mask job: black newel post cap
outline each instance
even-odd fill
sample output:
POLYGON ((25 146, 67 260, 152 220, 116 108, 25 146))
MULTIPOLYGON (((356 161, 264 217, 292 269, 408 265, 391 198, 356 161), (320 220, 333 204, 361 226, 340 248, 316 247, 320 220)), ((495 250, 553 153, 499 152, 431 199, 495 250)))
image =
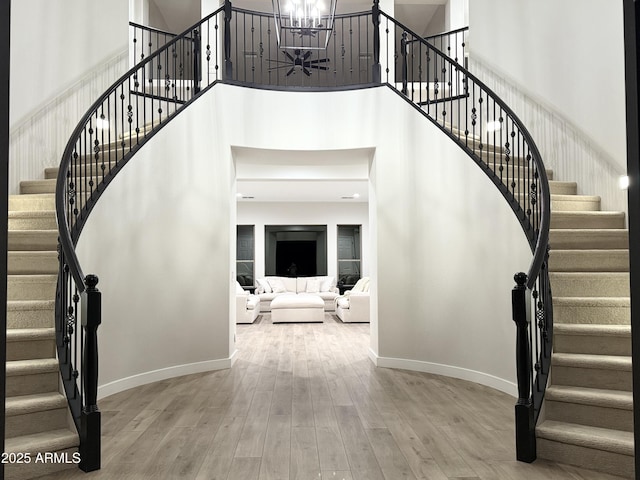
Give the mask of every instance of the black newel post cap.
POLYGON ((524 286, 527 281, 527 275, 523 272, 519 272, 514 275, 514 279, 517 285, 517 286, 521 287, 524 286))
POLYGON ((84 279, 87 290, 95 290, 99 280, 98 276, 97 276, 93 274, 88 274, 84 279))

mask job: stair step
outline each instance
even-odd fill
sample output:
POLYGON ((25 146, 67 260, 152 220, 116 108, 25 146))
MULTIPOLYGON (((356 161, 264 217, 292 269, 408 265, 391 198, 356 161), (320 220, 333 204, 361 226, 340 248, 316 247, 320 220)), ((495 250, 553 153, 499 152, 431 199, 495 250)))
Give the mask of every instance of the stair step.
POLYGON ((11 438, 54 430, 64 429, 68 424, 68 410, 66 398, 57 392, 38 394, 7 398, 5 403, 6 409, 6 421, 5 438, 11 438))
POLYGON ((57 275, 7 275, 7 300, 49 300, 55 298, 57 278, 57 275))
POLYGON ((42 211, 8 211, 8 231, 29 230, 57 230, 56 214, 54 210, 42 211))
MULTIPOLYGON (((108 172, 117 166, 116 159, 120 160, 123 156, 122 150, 113 150, 105 153, 104 157, 103 157, 99 157, 97 163, 95 157, 93 157, 86 163, 82 162, 78 163, 75 169, 76 173, 82 178, 84 171, 96 173, 96 171, 101 172, 102 170, 103 158, 104 158, 105 172, 108 172)), ((57 179, 59 169, 59 165, 55 167, 51 167, 45 168, 44 175, 46 179, 57 179)))
POLYGON ((551 249, 624 249, 628 249, 629 239, 627 229, 550 229, 550 241, 551 249))
POLYGON ((56 186, 56 179, 49 179, 47 180, 29 180, 20 182, 20 193, 23 194, 47 194, 45 193, 55 194, 56 186))
POLYGON ((595 211, 597 212, 553 212, 551 216, 551 223, 550 228, 559 229, 577 229, 581 228, 598 229, 625 229, 625 212, 595 211))
MULTIPOLYGON (((493 158, 489 158, 489 163, 486 163, 488 167, 499 175, 501 171, 503 172, 503 176, 506 176, 508 167, 508 173, 510 179, 513 175, 519 178, 531 178, 531 175, 529 173, 529 165, 520 166, 516 163, 515 170, 511 164, 511 162, 507 167, 507 163, 500 164, 499 158, 496 159, 496 163, 493 162, 493 158), (500 170, 501 166, 503 170, 500 170)), ((547 176, 547 180, 553 180, 554 173, 552 169, 545 169, 547 176)))
POLYGON ((564 323, 571 324, 598 324, 621 325, 630 325, 630 298, 608 297, 553 297, 554 330, 560 324, 564 323))
POLYGON ((632 389, 631 363, 631 356, 596 355, 565 353, 552 353, 552 384, 557 385, 629 391, 632 389))
POLYGON ((546 420, 536 428, 537 446, 537 457, 553 461, 570 464, 632 479, 634 472, 633 433, 576 424, 546 420))
POLYGON ((21 329, 15 328, 7 330, 6 338, 7 344, 7 360, 11 361, 22 360, 51 358, 55 358, 55 328, 29 328, 21 329))
MULTIPOLYGON (((577 195, 577 184, 574 182, 567 182, 551 180, 549 183, 550 195, 577 195)), ((519 178, 515 179, 509 178, 510 179, 503 178, 503 182, 508 186, 510 190, 513 189, 515 196, 525 196, 529 190, 527 182, 523 179, 519 178)))
POLYGON ((632 392, 560 386, 549 386, 545 393, 545 416, 547 420, 568 422, 574 424, 624 431, 633 431, 633 396, 632 392))
POLYGON ((561 353, 568 353, 621 356, 631 356, 631 325, 593 324, 567 324, 559 323, 554 325, 554 352, 561 353))
POLYGON ((58 368, 58 361, 54 358, 38 359, 12 361, 8 361, 6 365, 6 396, 10 397, 52 392, 58 392, 58 386, 59 377, 58 368))
POLYGON ((561 297, 629 297, 630 293, 628 272, 550 272, 549 274, 553 295, 561 297))
POLYGON ((555 212, 566 211, 600 211, 601 205, 601 196, 577 195, 555 195, 551 195, 551 210, 555 212))
MULTIPOLYGON (((56 179, 44 179, 42 180, 38 180, 24 181, 20 182, 20 188, 21 194, 55 194, 56 190, 56 179)), ((76 180, 78 189, 82 189, 83 192, 89 192, 93 189, 90 185, 91 177, 78 177, 76 180)), ((97 183, 102 181, 103 176, 101 171, 93 177, 94 184, 93 188, 94 190, 97 183)), ((105 170, 105 175, 109 171, 105 170)))
POLYGON ((550 194, 567 195, 573 195, 577 194, 577 182, 567 182, 551 180, 549 183, 550 190, 550 194))
POLYGON ((58 230, 8 230, 8 251, 55 251, 57 247, 58 234, 58 230))
POLYGON ((7 479, 21 479, 34 478, 66 470, 73 469, 77 470, 78 465, 74 463, 73 455, 78 451, 79 439, 77 434, 67 428, 6 439, 5 452, 30 452, 32 460, 30 464, 6 464, 5 473, 7 479), (37 453, 55 453, 60 456, 66 456, 66 462, 37 462, 37 453))
POLYGON ((55 195, 50 193, 45 194, 19 195, 9 195, 9 211, 39 211, 43 210, 50 211, 55 211, 55 195))
POLYGON ((57 274, 59 269, 58 255, 56 251, 10 251, 8 254, 8 274, 14 275, 49 274, 57 274))
POLYGON ((28 300, 24 301, 7 301, 7 329, 18 328, 50 328, 54 326, 54 316, 55 300, 28 300))
POLYGON ((562 271, 567 272, 629 272, 629 251, 626 249, 620 249, 606 250, 602 249, 596 250, 584 249, 582 250, 551 250, 549 256, 549 270, 556 272, 562 271))

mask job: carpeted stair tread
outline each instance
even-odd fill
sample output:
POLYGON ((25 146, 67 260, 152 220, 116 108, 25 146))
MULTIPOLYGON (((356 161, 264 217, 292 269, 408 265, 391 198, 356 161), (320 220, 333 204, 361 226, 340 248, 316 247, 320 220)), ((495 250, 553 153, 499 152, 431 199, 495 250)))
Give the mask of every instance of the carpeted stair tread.
POLYGON ((53 229, 46 230, 8 230, 8 251, 49 251, 56 250, 58 241, 58 231, 53 229))
POLYGON ((585 336, 601 336, 624 337, 630 337, 631 333, 631 325, 607 324, 575 324, 559 323, 554 325, 554 334, 567 334, 585 336))
POLYGON ((545 399, 551 401, 581 404, 583 405, 598 406, 633 411, 633 392, 567 386, 554 386, 547 387, 545 395, 545 399))
POLYGON ((6 335, 7 343, 14 342, 21 342, 31 340, 40 340, 55 339, 55 328, 8 328, 6 335))
POLYGON ((10 438, 6 439, 5 452, 52 452, 79 446, 79 439, 77 434, 67 429, 60 429, 46 432, 10 438))
POLYGON ((54 372, 58 372, 58 360, 54 358, 48 358, 44 359, 23 360, 15 361, 8 361, 6 367, 6 373, 7 377, 22 375, 30 375, 42 373, 54 372))
POLYGON ((55 298, 55 292, 57 280, 57 275, 7 275, 7 298, 9 301, 32 300, 46 300, 55 298))
POLYGON ((595 272, 599 271, 612 272, 629 272, 629 249, 551 249, 549 256, 549 271, 583 272, 595 272))
POLYGON ((556 229, 550 229, 549 237, 551 249, 627 249, 629 244, 628 229, 595 229, 591 228, 579 229, 556 229))
POLYGON ((577 296, 582 297, 596 295, 603 297, 627 297, 630 295, 629 284, 629 272, 552 272, 549 273, 553 294, 562 297, 566 297, 577 296))
POLYGON ((57 274, 59 268, 58 255, 56 251, 8 251, 8 273, 12 275, 49 274, 57 274))
POLYGON ((553 300, 554 305, 577 305, 587 307, 630 307, 630 297, 579 297, 554 297, 553 300))
POLYGON ((587 354, 559 353, 552 353, 552 365, 558 366, 593 369, 624 371, 631 372, 632 361, 630 356, 599 355, 587 354))
POLYGON ((17 210, 8 212, 8 231, 31 230, 57 230, 56 215, 55 210, 17 210))
POLYGON ((573 444, 578 446, 628 455, 634 455, 634 450, 633 433, 596 427, 587 426, 576 424, 548 420, 536 427, 536 437, 562 443, 573 444))
POLYGON ((7 302, 7 311, 22 311, 45 310, 52 310, 55 306, 55 300, 13 300, 7 302))
POLYGON ((600 211, 601 205, 601 199, 599 196, 579 195, 567 195, 553 194, 551 197, 551 212, 574 211, 600 211))
POLYGON ((62 394, 55 392, 45 393, 29 395, 9 397, 6 399, 5 406, 6 416, 14 416, 55 409, 66 408, 67 404, 67 400, 62 394))
POLYGON ((550 228, 569 228, 573 229, 586 228, 613 228, 620 229, 625 228, 625 213, 612 211, 559 211, 557 212, 552 212, 550 228))
POLYGON ((9 195, 9 211, 38 210, 55 210, 55 195, 52 193, 43 193, 39 194, 31 194, 9 195))

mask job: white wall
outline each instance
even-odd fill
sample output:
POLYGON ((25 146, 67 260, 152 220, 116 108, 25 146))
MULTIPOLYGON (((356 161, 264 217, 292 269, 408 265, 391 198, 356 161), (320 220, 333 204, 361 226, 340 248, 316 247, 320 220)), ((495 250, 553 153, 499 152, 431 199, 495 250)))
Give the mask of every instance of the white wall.
POLYGON ((327 274, 337 277, 337 225, 362 225, 361 235, 362 241, 362 276, 369 275, 368 261, 370 256, 369 245, 369 217, 368 204, 363 202, 355 203, 318 203, 314 202, 294 203, 266 202, 262 203, 246 202, 238 202, 237 209, 237 224, 255 225, 255 278, 261 278, 265 276, 265 225, 327 225, 327 274))
POLYGON ((79 244, 84 272, 100 275, 104 314, 100 333, 102 394, 171 375, 227 366, 234 351, 235 311, 230 296, 235 275, 232 256, 236 219, 231 146, 286 150, 376 148, 370 176, 369 271, 372 278, 371 358, 378 364, 441 373, 477 381, 515 393, 514 330, 510 301, 514 272, 527 270, 531 256, 519 225, 499 193, 478 167, 432 124, 386 87, 349 92, 317 93, 277 92, 218 85, 187 109, 145 146, 108 189, 90 218, 79 244), (287 103, 288 113, 273 129, 270 116, 287 103), (316 112, 315 124, 296 121, 310 110, 316 112), (325 105, 341 105, 339 117, 325 105))
POLYGON ((12 4, 10 103, 10 194, 18 193, 19 181, 43 178, 44 168, 58 165, 67 142, 79 119, 100 95, 127 70, 128 4, 126 0, 113 1, 106 7, 104 2, 97 0, 22 0, 12 4))
POLYGON ((471 55, 492 68, 500 76, 510 79, 530 96, 564 117, 609 155, 616 166, 626 172, 626 150, 623 29, 622 1, 594 0, 587 2, 580 0, 541 0, 534 2, 523 0, 475 0, 470 2, 470 30, 468 43, 471 55))
POLYGON ((11 19, 12 27, 11 31, 10 128, 15 125, 48 100, 78 80, 87 72, 126 49, 128 38, 128 12, 129 4, 127 0, 114 0, 107 3, 101 0, 22 0, 12 4, 11 19))

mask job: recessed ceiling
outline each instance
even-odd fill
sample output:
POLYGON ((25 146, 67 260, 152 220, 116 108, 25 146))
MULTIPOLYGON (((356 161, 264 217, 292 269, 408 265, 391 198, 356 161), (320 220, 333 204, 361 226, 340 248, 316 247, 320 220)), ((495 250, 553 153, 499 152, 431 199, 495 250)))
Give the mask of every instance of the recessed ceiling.
POLYGON ((370 162, 373 155, 373 149, 366 148, 343 150, 314 150, 310 151, 261 149, 241 147, 232 147, 232 153, 236 169, 237 192, 244 196, 237 201, 258 202, 368 202, 368 179, 370 162))

